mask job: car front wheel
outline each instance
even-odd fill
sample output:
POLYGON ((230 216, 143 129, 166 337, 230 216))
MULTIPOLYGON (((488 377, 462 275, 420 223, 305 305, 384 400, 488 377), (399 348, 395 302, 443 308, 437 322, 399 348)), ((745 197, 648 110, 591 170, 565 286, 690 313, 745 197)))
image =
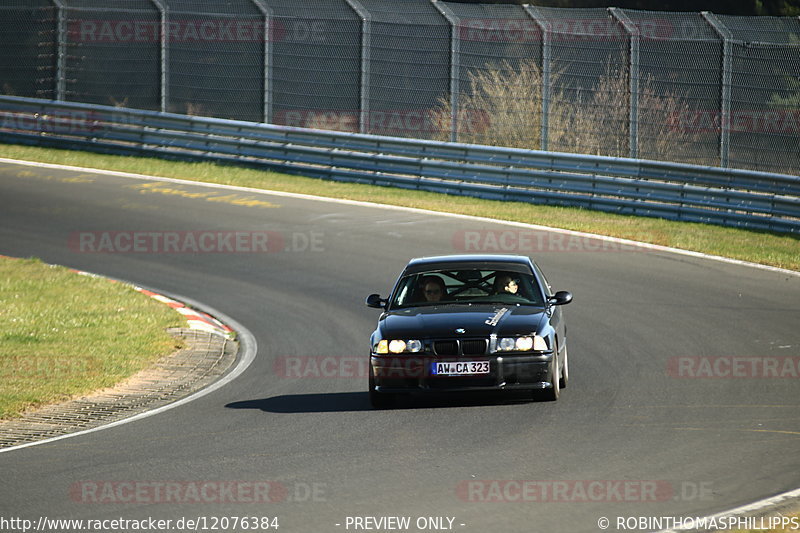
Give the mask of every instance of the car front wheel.
POLYGON ((556 346, 553 356, 551 374, 551 388, 540 390, 542 391, 537 391, 536 397, 538 397, 545 401, 557 401, 560 396, 561 375, 559 371, 558 358, 558 347, 556 346))
POLYGON ((371 406, 376 409, 386 409, 392 407, 395 402, 395 396, 392 394, 378 392, 375 388, 376 387, 375 382, 374 371, 370 363, 369 376, 369 388, 368 393, 371 406))

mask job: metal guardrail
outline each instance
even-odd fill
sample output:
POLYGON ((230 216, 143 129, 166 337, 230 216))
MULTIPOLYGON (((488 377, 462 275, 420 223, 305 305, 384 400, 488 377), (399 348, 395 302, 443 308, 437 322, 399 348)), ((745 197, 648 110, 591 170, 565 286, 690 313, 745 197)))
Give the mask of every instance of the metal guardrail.
POLYGON ((538 151, 306 129, 247 122, 36 99, 0 96, 0 142, 77 149, 107 153, 145 155, 190 160, 208 160, 249 165, 323 178, 485 198, 584 208, 618 213, 800 234, 800 177, 787 175, 654 161, 538 151))

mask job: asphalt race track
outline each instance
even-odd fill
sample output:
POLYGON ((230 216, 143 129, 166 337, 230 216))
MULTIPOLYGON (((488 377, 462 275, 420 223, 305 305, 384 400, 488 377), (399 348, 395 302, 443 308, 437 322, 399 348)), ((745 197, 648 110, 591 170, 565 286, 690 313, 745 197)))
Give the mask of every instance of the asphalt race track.
POLYGON ((127 280, 203 302, 234 318, 253 334, 258 345, 255 361, 240 377, 215 392, 164 413, 107 430, 0 454, 0 516, 26 519, 159 520, 200 519, 221 529, 233 517, 278 517, 281 532, 402 531, 597 532, 600 518, 610 519, 609 531, 619 531, 617 517, 704 516, 800 487, 800 276, 716 261, 528 230, 495 223, 394 209, 0 163, 0 255, 27 256, 127 280), (386 293, 409 257, 464 252, 466 242, 475 251, 531 252, 557 289, 571 290, 576 298, 565 310, 569 329, 570 383, 557 403, 536 403, 517 396, 413 398, 388 411, 373 411, 368 406, 365 368, 369 337, 379 313, 362 303, 369 292, 386 293), (132 245, 136 232, 178 236, 180 248, 166 252, 152 236, 132 245), (234 237, 205 243, 196 253, 186 240, 207 232, 234 237), (410 522, 371 522, 405 516, 410 522))

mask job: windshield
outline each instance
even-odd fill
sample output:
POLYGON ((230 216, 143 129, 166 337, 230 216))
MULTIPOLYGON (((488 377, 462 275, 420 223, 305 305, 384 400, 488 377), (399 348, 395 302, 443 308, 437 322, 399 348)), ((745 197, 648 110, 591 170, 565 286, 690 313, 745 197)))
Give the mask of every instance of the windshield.
POLYGON ((498 270, 461 269, 463 270, 436 270, 416 273, 404 277, 400 280, 391 303, 391 308, 398 308, 427 305, 485 303, 515 304, 543 306, 541 291, 534 277, 530 274, 498 270))

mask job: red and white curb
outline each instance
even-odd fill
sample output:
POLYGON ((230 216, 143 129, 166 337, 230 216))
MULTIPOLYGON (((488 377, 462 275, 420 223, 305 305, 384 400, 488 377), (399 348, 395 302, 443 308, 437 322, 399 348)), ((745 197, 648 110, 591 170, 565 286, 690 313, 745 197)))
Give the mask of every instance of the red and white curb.
MULTIPOLYGON (((183 315, 187 322, 189 329, 203 331, 230 339, 234 337, 234 331, 229 327, 210 315, 196 310, 179 301, 141 287, 130 285, 135 290, 156 300, 169 306, 179 313, 183 315)), ((73 269, 70 270, 80 275, 106 279, 113 282, 119 282, 119 281, 92 273, 73 269)))
POLYGON ((187 306, 183 303, 143 288, 134 286, 135 290, 169 306, 185 317, 190 329, 199 330, 222 336, 228 338, 232 338, 233 334, 233 330, 229 327, 210 315, 196 310, 187 306))
MULTIPOLYGON (((182 298, 198 307, 205 307, 213 314, 222 318, 224 323, 205 313, 197 311, 181 302, 148 290, 137 287, 131 283, 87 272, 71 269, 70 270, 81 275, 105 279, 112 282, 122 283, 172 306, 187 317, 190 327, 207 331, 211 328, 216 333, 231 339, 235 330, 236 339, 239 344, 239 353, 233 367, 218 380, 188 396, 163 406, 126 418, 100 426, 41 440, 0 449, 0 454, 84 435, 141 420, 184 405, 212 393, 229 384, 243 373, 254 361, 258 349, 256 339, 248 329, 233 318, 200 302, 193 302, 188 298, 182 298)), ((17 259, 21 258, 12 257, 0 254, 0 258, 17 259)))
MULTIPOLYGON (((130 286, 135 290, 169 306, 179 313, 183 315, 187 322, 188 328, 194 330, 202 331, 222 336, 228 339, 234 338, 234 330, 210 315, 199 311, 188 306, 184 303, 167 297, 152 291, 124 282, 89 272, 69 268, 70 272, 89 277, 104 279, 116 283, 122 283, 130 286)), ((18 258, 4 255, 0 253, 0 258, 13 259, 20 259, 18 258)))

